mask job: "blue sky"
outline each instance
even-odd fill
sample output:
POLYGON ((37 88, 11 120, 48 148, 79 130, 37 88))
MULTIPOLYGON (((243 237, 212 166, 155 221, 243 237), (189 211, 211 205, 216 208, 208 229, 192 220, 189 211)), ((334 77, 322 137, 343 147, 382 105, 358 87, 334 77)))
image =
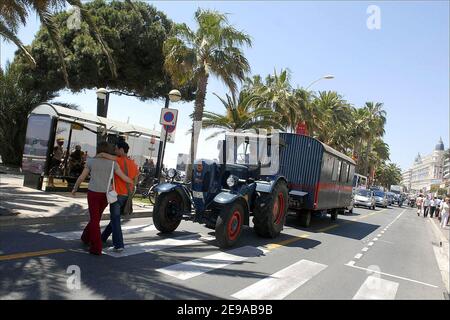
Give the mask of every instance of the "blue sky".
MULTIPOLYGON (((367 101, 382 101, 388 114, 385 139, 391 150, 391 160, 405 169, 411 165, 417 152, 424 154, 430 153, 441 135, 446 148, 449 144, 449 2, 445 1, 384 1, 380 2, 334 1, 222 1, 150 1, 156 8, 166 13, 169 18, 176 22, 184 22, 195 29, 193 15, 197 8, 209 8, 228 13, 230 22, 252 36, 253 46, 244 50, 252 68, 252 74, 268 75, 275 69, 288 68, 293 72, 292 83, 304 87, 325 74, 333 74, 336 79, 319 81, 310 89, 319 90, 336 90, 355 106, 360 107, 367 101), (369 30, 366 25, 368 5, 378 5, 381 11, 381 30, 369 30)), ((164 104, 160 101, 141 102, 129 97, 111 96, 108 115, 113 119, 126 121, 151 128, 159 128, 158 122, 160 109, 164 104)), ((170 106, 179 109, 179 118, 175 144, 169 144, 166 151, 166 159, 169 166, 174 166, 178 152, 188 152, 190 138, 185 134, 190 125, 189 115, 193 109, 193 103, 177 103, 170 106)), ((78 103, 82 111, 95 113, 96 107, 95 91, 88 90, 76 95, 65 92, 57 99, 78 103)), ((210 79, 206 104, 206 110, 221 112, 224 108, 212 92, 223 96, 228 91, 218 79, 210 79)), ((215 156, 216 140, 204 140, 211 132, 203 132, 198 156, 211 158, 215 156)), ((19 34, 20 39, 29 45, 39 26, 38 19, 33 16, 19 34)), ((3 42, 1 46, 1 64, 12 58, 16 49, 13 45, 3 42)))

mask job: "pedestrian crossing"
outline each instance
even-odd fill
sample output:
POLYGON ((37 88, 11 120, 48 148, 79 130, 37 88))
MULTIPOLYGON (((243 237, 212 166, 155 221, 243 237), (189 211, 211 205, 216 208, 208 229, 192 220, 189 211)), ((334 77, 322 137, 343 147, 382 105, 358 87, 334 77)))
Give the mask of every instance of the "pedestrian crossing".
MULTIPOLYGON (((300 255, 297 261, 290 259, 288 265, 272 270, 268 273, 262 272, 247 287, 241 287, 240 282, 236 282, 236 287, 228 293, 228 299, 249 300, 266 300, 271 299, 276 300, 289 299, 291 295, 302 290, 308 284, 313 285, 315 279, 320 277, 325 271, 331 268, 326 264, 306 259, 300 255)), ((217 252, 213 252, 202 257, 191 258, 183 262, 170 264, 154 270, 160 274, 168 281, 191 281, 208 274, 214 275, 215 271, 230 269, 231 265, 247 262, 249 266, 264 263, 270 258, 271 252, 268 246, 254 246, 247 245, 235 248, 224 251, 216 247, 217 252)), ((103 253, 108 256, 119 259, 141 254, 166 250, 172 248, 186 247, 194 245, 214 246, 213 236, 187 232, 183 235, 165 238, 153 239, 148 239, 156 230, 154 225, 148 225, 122 226, 126 246, 125 251, 118 253, 108 249, 104 249, 103 253), (132 241, 126 241, 126 237, 132 237, 132 241)), ((400 284, 371 274, 363 277, 364 281, 359 288, 355 286, 355 292, 349 294, 348 299, 358 300, 363 299, 395 299, 400 284)), ((80 240, 81 231, 66 231, 68 232, 40 233, 65 241, 80 240)), ((220 281, 227 281, 227 277, 219 278, 211 285, 213 289, 220 286, 220 281)), ((79 252, 88 252, 80 250, 79 252)))

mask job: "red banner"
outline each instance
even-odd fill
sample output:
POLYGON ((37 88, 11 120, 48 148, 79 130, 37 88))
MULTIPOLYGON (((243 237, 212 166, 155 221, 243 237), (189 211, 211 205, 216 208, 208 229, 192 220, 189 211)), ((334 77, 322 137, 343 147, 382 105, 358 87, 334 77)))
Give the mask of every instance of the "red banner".
POLYGON ((300 122, 302 123, 298 123, 296 129, 296 134, 303 135, 309 135, 308 132, 307 127, 305 122, 300 122))

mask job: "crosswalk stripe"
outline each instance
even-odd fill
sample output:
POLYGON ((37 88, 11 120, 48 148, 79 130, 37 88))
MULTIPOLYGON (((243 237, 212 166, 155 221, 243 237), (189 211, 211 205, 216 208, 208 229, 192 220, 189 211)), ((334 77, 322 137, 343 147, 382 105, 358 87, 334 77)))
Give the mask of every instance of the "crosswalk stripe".
MULTIPOLYGON (((79 240, 81 236, 83 231, 81 230, 76 230, 78 231, 58 232, 54 233, 50 233, 40 232, 40 234, 51 236, 59 239, 68 241, 73 240, 79 240)), ((153 225, 138 225, 136 226, 122 226, 122 232, 124 235, 129 234, 136 234, 134 233, 153 231, 157 228, 153 225)))
POLYGON ((379 277, 373 276, 368 276, 364 283, 361 286, 358 291, 353 298, 354 300, 363 299, 381 299, 386 300, 391 299, 395 299, 396 293, 398 289, 399 283, 383 279, 379 277))
POLYGON ((225 252, 221 252, 204 257, 173 265, 163 268, 157 269, 157 271, 182 280, 186 280, 216 269, 222 268, 234 263, 241 262, 253 257, 257 257, 268 252, 266 249, 259 247, 258 248, 251 246, 246 246, 238 248, 225 252))
POLYGON ((129 244, 125 246, 125 250, 119 253, 111 250, 104 250, 103 253, 118 258, 144 253, 163 250, 175 247, 185 246, 195 244, 202 243, 205 239, 201 238, 198 234, 189 235, 175 238, 168 238, 166 239, 149 241, 138 243, 129 244))
POLYGON ((242 300, 258 300, 271 299, 278 300, 283 299, 307 282, 326 268, 326 265, 307 260, 301 260, 243 289, 232 295, 232 297, 242 300))

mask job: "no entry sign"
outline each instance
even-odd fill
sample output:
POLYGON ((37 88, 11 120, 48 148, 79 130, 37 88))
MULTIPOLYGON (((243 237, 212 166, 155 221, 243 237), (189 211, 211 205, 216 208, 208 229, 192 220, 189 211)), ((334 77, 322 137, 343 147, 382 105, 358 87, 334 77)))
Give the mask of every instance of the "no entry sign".
POLYGON ((176 109, 162 108, 161 111, 160 124, 166 126, 171 126, 175 127, 177 122, 177 118, 178 110, 176 109))

